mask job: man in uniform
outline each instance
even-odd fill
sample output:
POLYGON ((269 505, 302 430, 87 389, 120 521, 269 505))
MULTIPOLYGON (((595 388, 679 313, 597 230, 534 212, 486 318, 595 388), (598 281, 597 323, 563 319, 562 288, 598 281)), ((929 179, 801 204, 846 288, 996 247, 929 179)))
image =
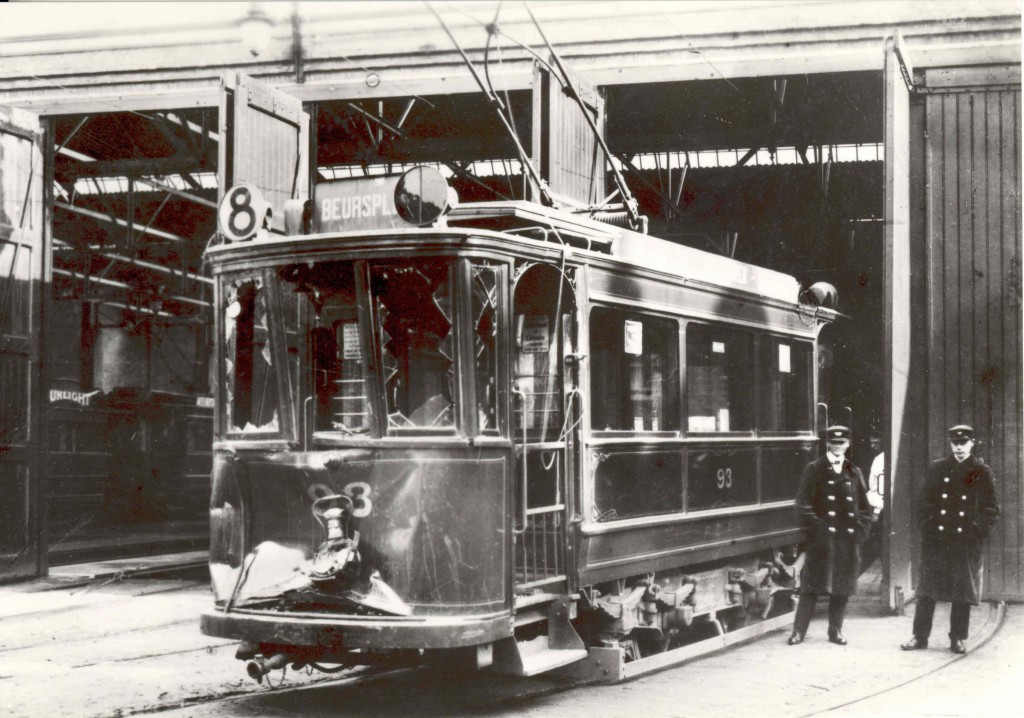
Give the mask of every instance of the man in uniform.
POLYGON ((804 470, 796 501, 798 521, 806 536, 806 557, 800 576, 799 601, 789 646, 803 642, 819 594, 830 594, 828 634, 829 642, 845 646, 848 640, 842 636, 843 620, 848 597, 855 593, 859 569, 861 547, 870 530, 873 512, 867 498, 867 489, 860 469, 852 465, 845 455, 850 445, 851 431, 845 426, 832 426, 826 432, 826 455, 808 464, 804 470))
POLYGON ((918 517, 922 540, 917 597, 912 639, 901 645, 902 650, 927 649, 936 601, 951 601, 950 631, 949 636, 952 653, 966 653, 965 643, 968 633, 971 606, 980 603, 982 571, 982 542, 990 533, 1000 512, 991 469, 973 455, 974 435, 972 427, 960 424, 947 431, 953 454, 930 465, 918 506, 918 517))

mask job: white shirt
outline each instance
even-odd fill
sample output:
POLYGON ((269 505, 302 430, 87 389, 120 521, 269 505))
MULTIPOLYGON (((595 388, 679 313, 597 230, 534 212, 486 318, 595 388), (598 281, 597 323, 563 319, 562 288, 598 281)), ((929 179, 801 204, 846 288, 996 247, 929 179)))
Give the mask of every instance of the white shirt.
POLYGON ((885 490, 884 451, 875 457, 870 468, 868 483, 868 500, 874 509, 876 514, 880 512, 884 507, 885 499, 885 490))

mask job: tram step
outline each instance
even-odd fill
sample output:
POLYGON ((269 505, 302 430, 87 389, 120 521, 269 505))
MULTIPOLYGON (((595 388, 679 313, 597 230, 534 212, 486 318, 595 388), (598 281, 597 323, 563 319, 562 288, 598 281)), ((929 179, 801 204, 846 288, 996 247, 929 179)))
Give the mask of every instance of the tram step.
POLYGON ((586 657, 588 652, 585 648, 571 649, 564 649, 550 648, 547 643, 547 636, 540 636, 533 640, 519 643, 520 653, 520 668, 515 675, 524 676, 533 676, 571 664, 586 657))
POLYGON ((518 641, 513 638, 506 639, 495 644, 494 657, 495 671, 520 676, 532 676, 571 664, 587 657, 587 649, 570 622, 572 601, 569 596, 559 596, 549 604, 546 635, 541 635, 531 639, 518 641))

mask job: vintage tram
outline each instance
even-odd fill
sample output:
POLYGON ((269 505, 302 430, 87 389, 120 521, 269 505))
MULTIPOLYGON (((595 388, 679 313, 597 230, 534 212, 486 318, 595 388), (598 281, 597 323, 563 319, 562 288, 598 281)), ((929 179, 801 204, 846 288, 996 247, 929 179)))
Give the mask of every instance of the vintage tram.
MULTIPOLYGON (((581 215, 524 201, 472 203, 444 210, 435 188, 441 176, 420 167, 399 178, 345 180, 317 186, 310 219, 290 221, 289 233, 220 244, 207 253, 217 284, 217 421, 211 509, 211 573, 215 604, 201 619, 204 633, 241 640, 238 652, 254 679, 285 665, 413 664, 440 658, 527 676, 603 652, 626 664, 733 631, 791 607, 799 540, 792 503, 802 466, 818 452, 817 334, 835 310, 798 300, 799 284, 790 276, 668 242, 581 215)), ((228 212, 250 212, 252 195, 228 194, 228 212)))

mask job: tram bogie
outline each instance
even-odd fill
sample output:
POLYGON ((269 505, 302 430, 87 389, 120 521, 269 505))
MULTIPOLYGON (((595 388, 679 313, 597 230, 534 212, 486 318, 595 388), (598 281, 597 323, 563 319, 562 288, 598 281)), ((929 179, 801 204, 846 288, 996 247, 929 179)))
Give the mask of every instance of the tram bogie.
POLYGON ((218 394, 211 522, 211 571, 216 606, 203 616, 203 631, 243 641, 239 654, 255 679, 282 665, 407 665, 438 662, 531 675, 573 663, 597 649, 610 649, 624 661, 637 660, 740 628, 789 609, 800 537, 791 505, 801 467, 817 450, 815 406, 818 327, 835 313, 800 306, 793 278, 525 202, 470 204, 424 227, 402 228, 390 213, 383 228, 323 232, 220 245, 208 253, 217 280, 218 394))

